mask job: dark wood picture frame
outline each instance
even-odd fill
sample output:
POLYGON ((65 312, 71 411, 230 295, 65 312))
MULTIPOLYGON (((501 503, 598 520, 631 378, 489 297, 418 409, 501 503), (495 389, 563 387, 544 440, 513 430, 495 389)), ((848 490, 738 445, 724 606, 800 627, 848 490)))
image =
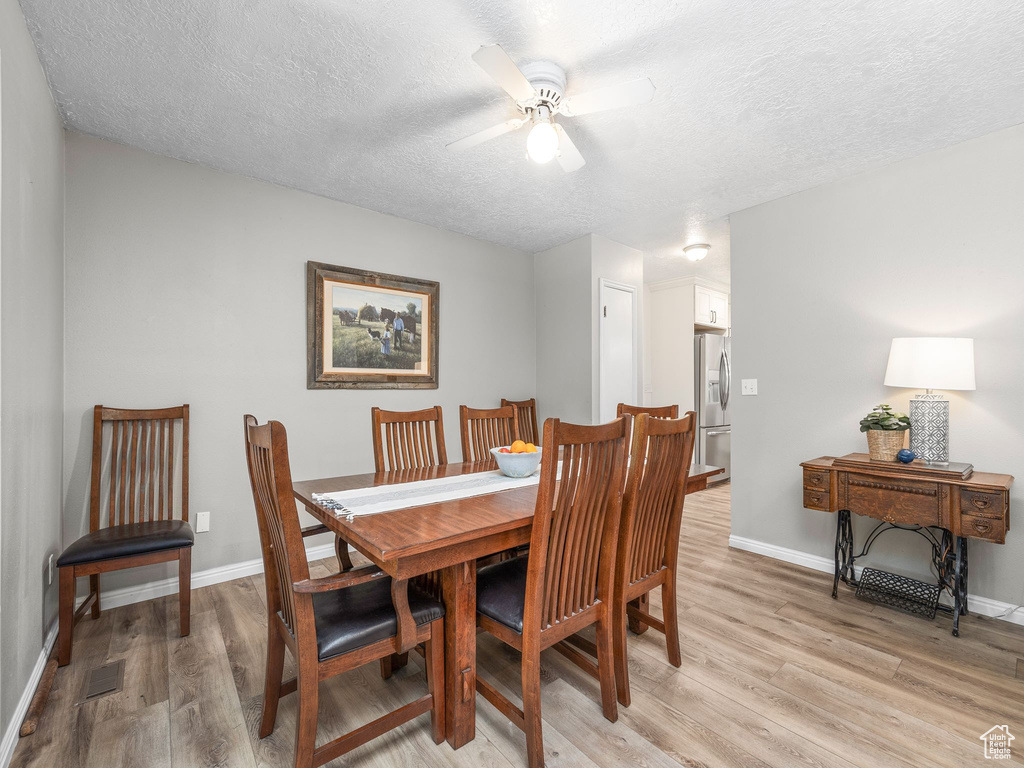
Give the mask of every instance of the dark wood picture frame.
POLYGON ((436 389, 438 385, 439 282, 308 261, 307 266, 307 389, 436 389), (355 287, 380 288, 421 294, 429 311, 424 313, 427 321, 421 332, 426 338, 426 373, 390 373, 386 368, 379 372, 340 372, 325 370, 325 355, 330 351, 325 349, 324 318, 325 285, 326 281, 347 283, 355 287))

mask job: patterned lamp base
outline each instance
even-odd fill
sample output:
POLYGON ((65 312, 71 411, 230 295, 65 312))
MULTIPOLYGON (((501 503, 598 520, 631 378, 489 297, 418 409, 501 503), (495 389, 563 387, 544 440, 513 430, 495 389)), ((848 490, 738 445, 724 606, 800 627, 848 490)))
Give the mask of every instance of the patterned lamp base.
POLYGON ((910 402, 909 413, 911 424, 911 450, 924 461, 935 464, 949 464, 949 401, 940 394, 917 394, 910 402))

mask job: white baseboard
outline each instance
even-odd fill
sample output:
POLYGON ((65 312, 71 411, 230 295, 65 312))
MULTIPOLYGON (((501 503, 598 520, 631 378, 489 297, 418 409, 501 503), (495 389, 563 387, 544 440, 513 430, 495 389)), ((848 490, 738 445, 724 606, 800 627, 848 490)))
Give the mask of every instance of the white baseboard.
MULTIPOLYGON (((108 590, 101 589, 101 609, 115 608, 177 593, 178 589, 178 577, 169 578, 140 585, 108 590)), ((192 573, 191 584, 193 589, 204 587, 260 573, 264 571, 262 557, 192 573)), ((335 555, 334 543, 330 543, 306 548, 307 560, 312 561, 335 555)), ((79 605, 86 600, 84 596, 76 600, 79 605)))
POLYGON ((19 738, 21 726, 42 675, 57 636, 57 625, 55 621, 48 631, 38 658, 16 707, 11 719, 6 727, 0 747, 0 766, 4 768, 8 767, 15 751, 19 738))
MULTIPOLYGON (((833 559, 730 534, 729 543, 730 547, 754 553, 827 573, 834 573, 835 564, 833 559)), ((968 607, 971 612, 982 616, 997 617, 1014 624, 1024 625, 1024 607, 1006 616, 1000 615, 1016 606, 1012 604, 977 595, 968 594, 968 607)), ((859 576, 858 570, 855 566, 855 575, 859 576)))

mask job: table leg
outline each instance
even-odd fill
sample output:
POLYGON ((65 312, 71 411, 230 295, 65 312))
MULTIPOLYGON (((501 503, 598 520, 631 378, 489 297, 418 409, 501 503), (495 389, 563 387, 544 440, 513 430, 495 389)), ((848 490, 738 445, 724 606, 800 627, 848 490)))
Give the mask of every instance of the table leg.
POLYGON ((457 749, 472 741, 475 735, 476 672, 476 573, 475 562, 457 564, 443 570, 442 587, 446 613, 445 617, 446 739, 453 748, 457 749))
POLYGON ((958 536, 956 558, 954 572, 954 590, 953 628, 952 634, 959 638, 959 617, 967 614, 968 551, 967 539, 958 536))
POLYGON ((837 514, 837 526, 835 546, 835 567, 832 597, 837 600, 838 592, 838 584, 841 578, 844 582, 849 583, 852 572, 853 536, 850 510, 839 510, 837 514))

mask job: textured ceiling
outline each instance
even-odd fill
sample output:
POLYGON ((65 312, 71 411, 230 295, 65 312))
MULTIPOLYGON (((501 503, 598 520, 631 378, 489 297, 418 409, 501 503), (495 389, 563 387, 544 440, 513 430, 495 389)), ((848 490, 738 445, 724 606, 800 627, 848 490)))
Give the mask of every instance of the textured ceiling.
POLYGON ((645 251, 648 281, 695 272, 679 254, 683 244, 708 240, 714 247, 699 274, 728 280, 728 213, 847 175, 1024 121, 1024 3, 983 0, 642 2, 598 0, 176 0, 172 2, 129 0, 21 0, 59 106, 69 127, 151 151, 278 183, 533 252, 593 231, 645 251), (480 45, 498 42, 519 63, 548 57, 567 69, 569 94, 646 75, 658 86, 653 103, 637 108, 564 120, 588 164, 574 175, 524 160, 525 132, 509 134, 455 157, 443 145, 515 115, 512 103, 469 59, 480 45))

